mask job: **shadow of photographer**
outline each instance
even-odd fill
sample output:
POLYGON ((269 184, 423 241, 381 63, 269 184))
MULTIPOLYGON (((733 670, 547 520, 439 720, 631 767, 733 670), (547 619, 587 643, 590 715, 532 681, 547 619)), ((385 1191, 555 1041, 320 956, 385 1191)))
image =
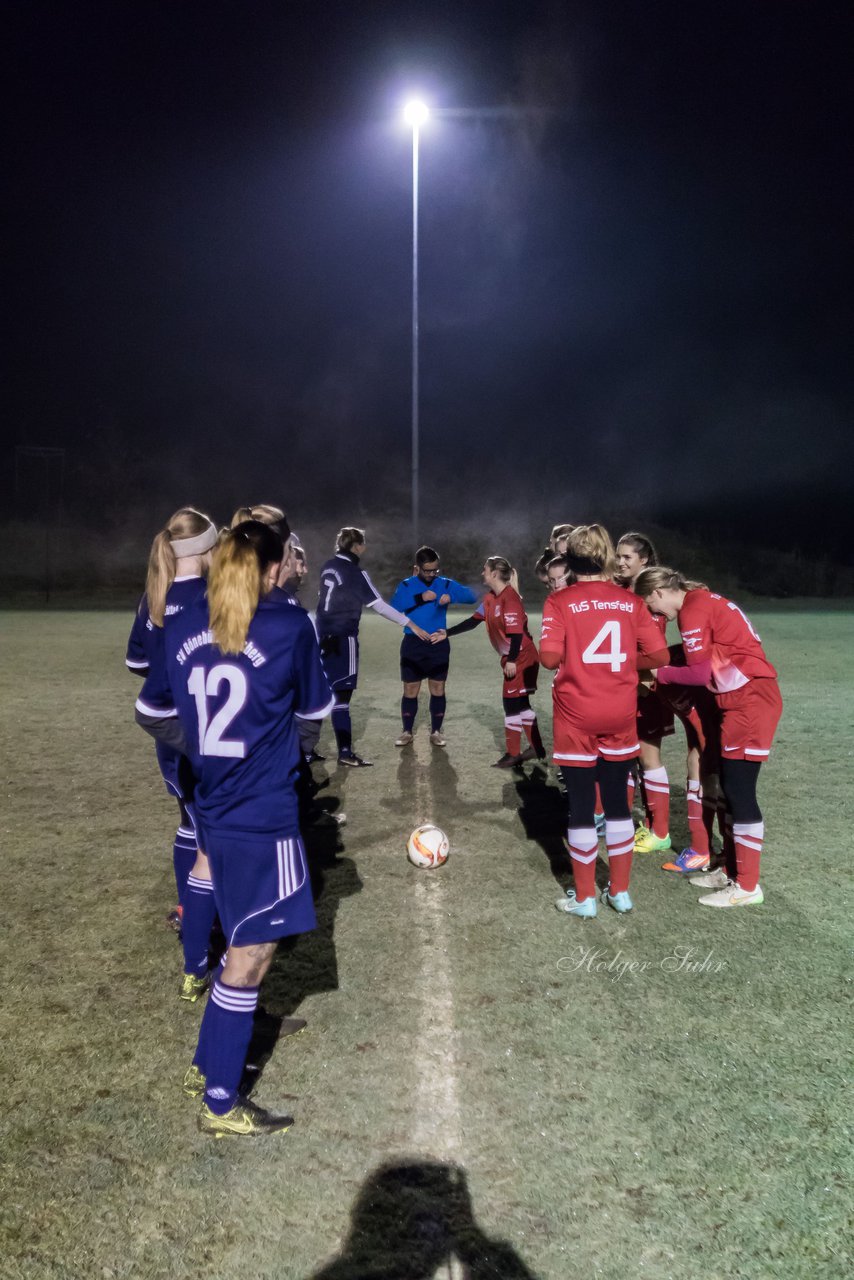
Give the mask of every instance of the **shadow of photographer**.
POLYGON ((469 1280, 537 1280, 508 1243, 488 1237, 475 1222, 465 1170, 456 1165, 428 1160, 413 1160, 382 1165, 365 1181, 352 1210, 350 1233, 338 1257, 313 1274, 310 1280, 433 1280, 440 1268, 447 1268, 447 1276, 469 1280))

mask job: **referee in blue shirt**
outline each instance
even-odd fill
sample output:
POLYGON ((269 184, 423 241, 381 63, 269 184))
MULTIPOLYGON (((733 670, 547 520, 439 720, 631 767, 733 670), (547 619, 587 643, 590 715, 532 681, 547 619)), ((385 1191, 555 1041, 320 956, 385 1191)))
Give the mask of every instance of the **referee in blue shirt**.
POLYGON ((402 731, 394 745, 404 747, 413 742, 414 726, 418 708, 418 697, 422 680, 427 679, 430 694, 431 744, 442 748, 447 744, 441 730, 446 708, 445 684, 448 672, 451 643, 446 639, 433 643, 422 639, 417 632, 432 634, 446 628, 447 608, 450 604, 473 604, 477 598, 473 591, 452 579, 440 574, 439 555, 432 547, 422 546, 415 554, 414 574, 400 583, 390 604, 409 618, 412 625, 405 628, 401 644, 400 661, 403 692, 401 703, 402 731))

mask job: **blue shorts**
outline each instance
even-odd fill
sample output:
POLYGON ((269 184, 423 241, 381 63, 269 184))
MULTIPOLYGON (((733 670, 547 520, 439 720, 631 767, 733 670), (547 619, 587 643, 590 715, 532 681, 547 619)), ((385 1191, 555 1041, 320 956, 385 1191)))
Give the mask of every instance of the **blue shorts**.
POLYGON ((155 745, 158 762, 164 782, 170 793, 177 798, 181 811, 181 825, 186 828, 184 835, 194 835, 195 823, 194 796, 196 781, 188 758, 173 748, 156 741, 155 745))
POLYGON ((322 636, 320 643, 322 665, 332 690, 351 690, 356 688, 358 675, 359 647, 358 637, 354 635, 341 635, 339 636, 322 636))
POLYGON ((447 639, 434 644, 423 641, 416 635, 404 634, 401 644, 400 657, 401 680, 405 683, 416 682, 428 679, 443 681, 447 678, 450 655, 450 643, 447 639))
POLYGON ((216 906, 228 945, 242 946, 267 942, 313 930, 316 926, 314 902, 304 846, 298 832, 288 836, 267 835, 208 829, 199 834, 200 846, 209 858, 216 906))

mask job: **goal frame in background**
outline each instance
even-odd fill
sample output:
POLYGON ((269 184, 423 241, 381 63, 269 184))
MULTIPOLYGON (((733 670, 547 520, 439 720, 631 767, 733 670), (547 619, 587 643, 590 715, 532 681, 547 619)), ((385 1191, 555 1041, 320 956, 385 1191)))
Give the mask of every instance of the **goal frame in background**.
POLYGON ((44 463, 41 497, 41 513, 44 525, 44 581, 45 603, 50 603, 52 582, 53 560, 52 533, 54 529, 58 532, 62 524, 66 452, 65 448, 57 447, 16 445, 15 452, 14 504, 16 515, 22 515, 21 508, 23 486, 22 479, 26 473, 28 460, 44 463), (52 519, 52 499, 55 489, 55 518, 52 519))

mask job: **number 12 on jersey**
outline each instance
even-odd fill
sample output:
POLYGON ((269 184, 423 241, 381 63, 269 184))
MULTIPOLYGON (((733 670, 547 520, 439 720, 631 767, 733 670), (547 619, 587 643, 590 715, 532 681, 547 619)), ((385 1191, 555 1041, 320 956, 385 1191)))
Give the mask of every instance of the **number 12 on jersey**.
POLYGON ((620 621, 615 619, 606 622, 582 653, 582 661, 587 665, 608 664, 613 672, 618 672, 627 659, 627 654, 620 651, 621 639, 620 621))
POLYGON ((225 738, 225 735, 232 722, 246 703, 248 690, 246 676, 236 664, 222 663, 214 666, 206 675, 203 667, 193 667, 186 686, 195 699, 199 729, 199 751, 202 756, 245 758, 246 746, 242 740, 225 738), (227 684, 228 694, 225 702, 211 719, 207 698, 216 698, 223 683, 227 684))

